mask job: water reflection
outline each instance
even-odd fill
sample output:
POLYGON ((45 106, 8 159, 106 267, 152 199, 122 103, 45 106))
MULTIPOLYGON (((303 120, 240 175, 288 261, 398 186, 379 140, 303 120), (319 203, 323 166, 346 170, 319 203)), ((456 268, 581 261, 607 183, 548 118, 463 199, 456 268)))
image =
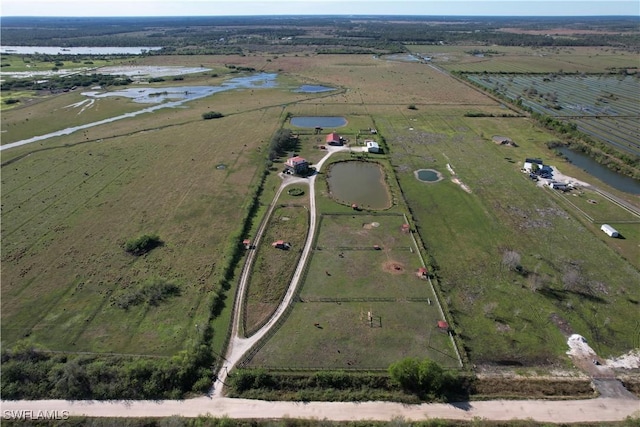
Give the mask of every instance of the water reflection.
POLYGON ((640 182, 630 177, 619 174, 598 163, 593 159, 584 154, 573 151, 566 147, 555 148, 574 165, 584 170, 591 175, 597 178, 603 182, 616 189, 631 194, 640 194, 640 182))

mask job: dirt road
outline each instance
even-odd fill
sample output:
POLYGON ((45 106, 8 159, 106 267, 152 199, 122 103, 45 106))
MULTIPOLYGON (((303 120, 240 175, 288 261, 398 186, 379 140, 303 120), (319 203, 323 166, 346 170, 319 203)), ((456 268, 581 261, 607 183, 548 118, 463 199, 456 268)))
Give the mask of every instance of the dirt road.
POLYGON ((339 420, 389 420, 401 417, 407 420, 423 420, 437 418, 455 420, 469 420, 480 419, 503 420, 527 419, 542 422, 570 423, 583 422, 609 422, 640 416, 640 407, 637 400, 600 398, 591 400, 563 401, 486 401, 456 404, 434 404, 408 405, 386 402, 365 402, 361 403, 341 402, 271 402, 239 399, 203 397, 181 401, 124 401, 112 402, 50 400, 46 401, 28 401, 2 402, 3 417, 25 411, 68 411, 69 415, 101 417, 165 417, 175 415, 194 417, 207 414, 217 417, 225 416, 237 419, 253 418, 257 419, 296 418, 339 420))

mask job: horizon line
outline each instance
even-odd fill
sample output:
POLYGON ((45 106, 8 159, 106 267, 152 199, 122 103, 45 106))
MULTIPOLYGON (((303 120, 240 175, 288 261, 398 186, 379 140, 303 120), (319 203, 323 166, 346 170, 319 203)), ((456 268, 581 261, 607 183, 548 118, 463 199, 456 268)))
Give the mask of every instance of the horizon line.
POLYGON ((245 15, 234 14, 222 15, 103 15, 105 16, 97 15, 0 15, 0 19, 7 18, 222 18, 239 17, 243 18, 254 17, 343 17, 449 17, 484 17, 507 18, 583 18, 588 17, 617 18, 635 18, 640 20, 640 15, 613 14, 573 15, 506 15, 484 14, 402 14, 382 13, 364 14, 316 13, 310 13, 308 14, 267 14, 245 15))

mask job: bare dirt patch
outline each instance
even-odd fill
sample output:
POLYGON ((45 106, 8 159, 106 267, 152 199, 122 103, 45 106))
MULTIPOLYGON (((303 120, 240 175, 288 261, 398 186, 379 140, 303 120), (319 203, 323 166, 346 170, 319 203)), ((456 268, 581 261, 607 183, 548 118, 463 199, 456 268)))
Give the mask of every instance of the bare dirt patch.
POLYGON ((403 263, 396 261, 390 260, 385 262, 384 262, 382 266, 383 270, 384 271, 391 274, 401 274, 405 272, 405 267, 403 263))

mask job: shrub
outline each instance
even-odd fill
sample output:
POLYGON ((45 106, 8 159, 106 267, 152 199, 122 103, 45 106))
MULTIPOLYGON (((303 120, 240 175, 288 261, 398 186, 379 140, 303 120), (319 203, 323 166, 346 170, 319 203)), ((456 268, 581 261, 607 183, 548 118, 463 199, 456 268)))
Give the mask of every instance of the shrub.
POLYGON ((173 296, 179 296, 181 293, 179 286, 165 279, 159 278, 155 278, 147 281, 137 288, 130 291, 115 298, 114 302, 119 308, 127 309, 131 306, 137 306, 145 303, 151 306, 155 306, 173 296))
POLYGON ((222 113, 218 112, 206 112, 208 113, 203 113, 202 116, 203 119, 206 120, 214 119, 224 117, 222 113))
POLYGON ((444 370, 437 362, 427 359, 421 360, 410 358, 406 358, 389 366, 389 373, 393 381, 400 385, 405 391, 416 394, 422 399, 432 400, 433 399, 445 399, 448 394, 458 391, 459 384, 455 376, 444 370))
POLYGON ((134 239, 132 239, 126 242, 124 247, 125 251, 134 255, 138 256, 142 255, 163 244, 161 240, 158 235, 152 234, 146 234, 134 239))
POLYGON ((412 104, 407 107, 407 108, 411 110, 417 110, 417 107, 413 104, 412 104))

